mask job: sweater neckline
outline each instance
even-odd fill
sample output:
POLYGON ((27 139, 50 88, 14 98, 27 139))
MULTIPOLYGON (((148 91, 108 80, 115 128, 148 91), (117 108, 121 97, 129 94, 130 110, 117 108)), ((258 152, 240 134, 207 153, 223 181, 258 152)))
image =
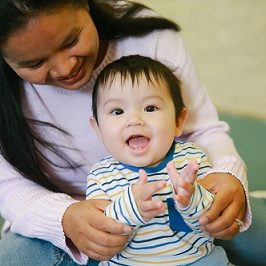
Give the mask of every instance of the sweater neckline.
POLYGON ((104 67, 109 63, 114 60, 114 45, 112 41, 109 41, 105 56, 104 57, 101 63, 93 70, 92 75, 89 81, 84 85, 79 89, 81 90, 87 90, 92 88, 95 82, 97 77, 104 67))

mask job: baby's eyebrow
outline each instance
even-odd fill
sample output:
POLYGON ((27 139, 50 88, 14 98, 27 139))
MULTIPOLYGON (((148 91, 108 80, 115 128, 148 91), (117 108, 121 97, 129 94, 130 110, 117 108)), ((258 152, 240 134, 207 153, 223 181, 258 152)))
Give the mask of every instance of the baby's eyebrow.
POLYGON ((165 99, 161 96, 157 95, 149 95, 143 98, 144 101, 151 100, 157 100, 162 101, 165 99))
POLYGON ((109 99, 104 102, 103 105, 104 106, 112 104, 117 104, 122 103, 122 100, 119 98, 111 98, 113 99, 109 99))

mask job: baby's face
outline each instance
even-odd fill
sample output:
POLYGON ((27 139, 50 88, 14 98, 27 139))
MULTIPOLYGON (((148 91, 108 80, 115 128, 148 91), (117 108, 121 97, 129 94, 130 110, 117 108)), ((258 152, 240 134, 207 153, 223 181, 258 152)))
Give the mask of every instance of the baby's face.
POLYGON ((167 153, 173 141, 176 131, 176 125, 175 108, 166 84, 162 81, 148 82, 144 76, 133 84, 131 80, 127 79, 122 82, 119 74, 111 84, 107 84, 107 86, 100 86, 98 98, 98 134, 109 153, 118 160, 124 163, 140 167, 149 166, 155 166, 160 163, 167 153))

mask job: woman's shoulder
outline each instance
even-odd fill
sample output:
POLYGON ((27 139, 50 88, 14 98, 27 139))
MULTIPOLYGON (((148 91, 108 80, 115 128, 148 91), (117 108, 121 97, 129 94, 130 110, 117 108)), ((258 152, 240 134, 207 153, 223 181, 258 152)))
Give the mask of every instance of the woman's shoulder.
POLYGON ((139 54, 144 56, 148 56, 160 60, 166 60, 170 61, 177 57, 180 52, 182 51, 183 47, 183 43, 182 38, 179 32, 172 30, 156 30, 152 32, 143 36, 130 36, 122 38, 118 40, 113 41, 113 50, 116 54, 117 58, 125 55, 134 54, 139 54))

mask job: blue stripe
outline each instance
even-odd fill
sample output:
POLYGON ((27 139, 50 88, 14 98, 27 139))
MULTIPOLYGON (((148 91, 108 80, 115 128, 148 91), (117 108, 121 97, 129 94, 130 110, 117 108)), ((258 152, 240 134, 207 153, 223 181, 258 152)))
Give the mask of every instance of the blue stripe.
POLYGON ((125 220, 127 224, 130 224, 129 220, 125 217, 122 210, 121 203, 122 198, 119 198, 118 203, 120 213, 125 220))
POLYGON ((142 225, 143 223, 143 222, 139 217, 136 212, 134 206, 133 208, 133 203, 131 197, 130 191, 130 187, 128 187, 128 192, 129 200, 131 207, 131 211, 132 209, 134 213, 137 218, 141 223, 142 225))

